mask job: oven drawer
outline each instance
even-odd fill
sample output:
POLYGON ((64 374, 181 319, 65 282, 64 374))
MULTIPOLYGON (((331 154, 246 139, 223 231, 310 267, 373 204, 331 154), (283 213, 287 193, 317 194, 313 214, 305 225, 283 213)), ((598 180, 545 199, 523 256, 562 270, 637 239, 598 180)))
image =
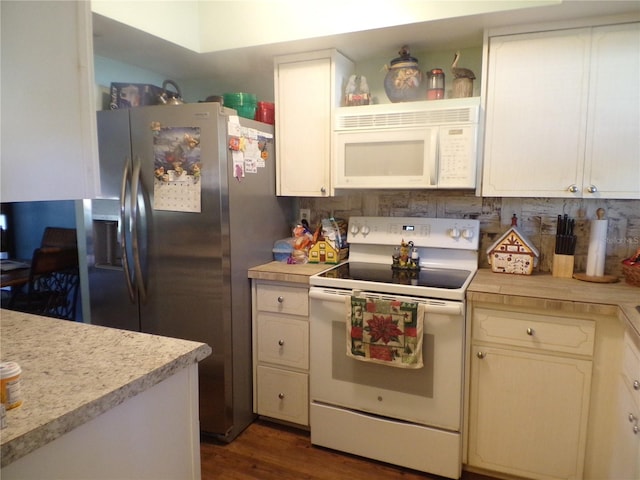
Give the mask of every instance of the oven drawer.
POLYGON ((309 325, 308 321, 276 314, 262 312, 258 312, 257 318, 258 340, 257 344, 258 352, 258 361, 307 370, 309 366, 309 325))
POLYGON ((593 354, 595 334, 595 322, 590 320, 568 318, 550 315, 538 315, 516 312, 497 310, 479 307, 473 309, 473 341, 488 342, 513 346, 526 347, 542 350, 590 356, 593 354))
POLYGON ((257 375, 258 399, 257 404, 258 414, 298 424, 309 425, 308 406, 309 402, 308 391, 308 374, 294 372, 262 366, 257 366, 257 375))
POLYGON ((262 311, 291 314, 307 317, 309 312, 308 305, 308 288, 293 287, 280 284, 275 284, 259 283, 256 290, 257 304, 258 310, 262 311))

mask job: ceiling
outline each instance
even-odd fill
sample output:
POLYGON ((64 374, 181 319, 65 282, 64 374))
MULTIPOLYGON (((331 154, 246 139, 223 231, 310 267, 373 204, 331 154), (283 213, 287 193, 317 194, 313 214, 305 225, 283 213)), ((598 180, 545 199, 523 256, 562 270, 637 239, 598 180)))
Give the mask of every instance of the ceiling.
POLYGON ((531 8, 498 13, 461 17, 344 34, 207 53, 197 53, 98 14, 93 13, 94 49, 95 54, 146 69, 176 80, 207 78, 230 79, 259 72, 273 72, 273 56, 330 48, 336 48, 356 63, 388 51, 390 59, 400 45, 410 44, 412 51, 431 51, 460 49, 482 45, 484 29, 534 23, 577 19, 595 16, 640 13, 640 1, 586 1, 568 0, 559 5, 531 8))

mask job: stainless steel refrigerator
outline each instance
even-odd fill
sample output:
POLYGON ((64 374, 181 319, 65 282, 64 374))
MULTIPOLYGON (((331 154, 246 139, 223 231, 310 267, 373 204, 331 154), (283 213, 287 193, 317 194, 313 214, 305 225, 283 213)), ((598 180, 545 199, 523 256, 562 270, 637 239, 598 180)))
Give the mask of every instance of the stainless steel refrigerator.
POLYGON ((213 354, 199 364, 200 418, 201 431, 231 441, 255 418, 252 409, 251 300, 247 268, 272 260, 273 241, 290 236, 292 210, 289 200, 275 195, 275 159, 272 126, 237 117, 234 112, 214 102, 173 106, 154 106, 98 112, 98 120, 102 199, 84 200, 79 222, 86 233, 86 262, 83 281, 85 291, 84 318, 95 324, 205 342, 212 347, 213 354))

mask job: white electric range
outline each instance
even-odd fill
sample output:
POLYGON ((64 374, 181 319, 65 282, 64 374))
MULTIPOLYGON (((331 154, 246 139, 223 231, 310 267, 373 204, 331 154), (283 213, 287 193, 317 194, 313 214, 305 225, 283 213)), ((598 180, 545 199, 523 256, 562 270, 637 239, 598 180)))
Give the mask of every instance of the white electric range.
POLYGON ((349 260, 310 278, 310 404, 311 442, 315 444, 451 478, 460 478, 462 463, 462 417, 465 323, 465 294, 478 266, 479 221, 470 219, 451 219, 408 217, 351 217, 348 226, 349 260), (415 370, 363 362, 347 356, 346 303, 352 295, 425 304, 423 327, 423 367, 415 370), (393 257, 401 243, 409 244, 417 268, 393 268, 393 257))

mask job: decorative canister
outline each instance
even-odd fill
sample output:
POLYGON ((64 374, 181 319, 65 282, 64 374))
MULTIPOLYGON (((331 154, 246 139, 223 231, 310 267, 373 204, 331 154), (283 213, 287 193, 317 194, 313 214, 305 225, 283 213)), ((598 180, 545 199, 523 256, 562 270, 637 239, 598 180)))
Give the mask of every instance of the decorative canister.
POLYGON ((19 365, 15 362, 2 362, 0 365, 0 403, 4 404, 7 410, 20 406, 22 404, 21 385, 21 381, 20 376, 22 371, 19 365))
POLYGON ((422 87, 423 76, 418 66, 418 60, 410 55, 408 46, 403 46, 399 52, 400 56, 392 60, 384 80, 384 85, 385 91, 390 101, 394 103, 400 102, 420 100, 424 98, 424 91, 422 87))

